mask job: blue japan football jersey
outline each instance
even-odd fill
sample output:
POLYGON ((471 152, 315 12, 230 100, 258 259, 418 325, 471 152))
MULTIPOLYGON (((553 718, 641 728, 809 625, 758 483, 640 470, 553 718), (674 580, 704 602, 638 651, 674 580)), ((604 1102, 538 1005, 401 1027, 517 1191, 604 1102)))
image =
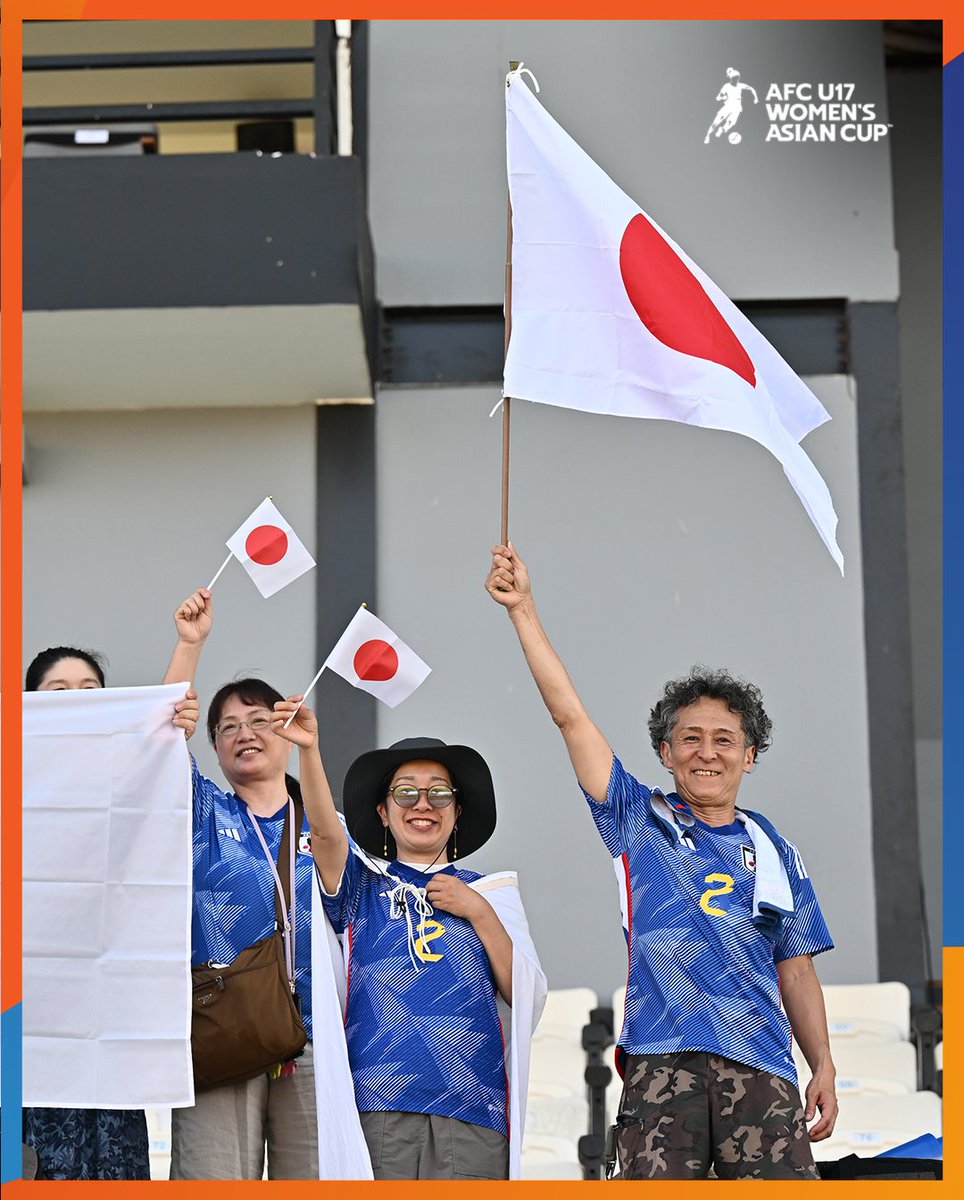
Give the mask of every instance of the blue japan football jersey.
MULTIPOLYGON (((649 804, 654 793, 627 773, 615 757, 605 803, 599 804, 587 796, 594 821, 612 856, 620 887, 629 956, 629 976, 624 1024, 618 1044, 627 1053, 711 1052, 796 1082, 789 1022, 781 1007, 776 962, 801 954, 817 954, 833 946, 799 851, 781 836, 777 848, 786 867, 794 902, 794 914, 784 919, 776 942, 752 923, 755 865, 753 842, 741 822, 714 828, 696 818, 685 843, 669 833, 649 804)), ((693 816, 677 795, 666 797, 675 808, 693 816)))
MULTIPOLYGON (((199 771, 192 756, 193 784, 193 874, 192 965, 199 965, 212 961, 229 964, 243 948, 275 931, 275 882, 243 801, 232 793, 226 793, 199 771)), ((312 1037, 310 972, 311 960, 311 892, 314 870, 307 820, 296 840, 295 876, 296 880, 295 981, 308 1038, 312 1037)), ((271 855, 277 861, 285 815, 285 808, 271 818, 256 818, 271 855)))
MULTIPOLYGON (((469 921, 438 909, 429 915, 418 912, 415 892, 427 884, 431 876, 397 861, 388 864, 388 876, 378 873, 350 851, 338 893, 322 898, 333 928, 349 938, 346 1036, 358 1111, 406 1111, 442 1115, 508 1132, 506 1108, 507 1094, 502 1030, 496 1006, 495 982, 485 950, 469 921)), ((468 883, 480 879, 480 873, 448 866, 443 869, 468 883)))

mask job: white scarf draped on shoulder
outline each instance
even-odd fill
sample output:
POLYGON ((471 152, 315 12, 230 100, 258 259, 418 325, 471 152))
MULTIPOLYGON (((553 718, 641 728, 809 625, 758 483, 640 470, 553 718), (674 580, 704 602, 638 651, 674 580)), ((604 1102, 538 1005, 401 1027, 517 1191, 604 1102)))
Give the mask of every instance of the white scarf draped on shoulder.
MULTIPOLYGON (((344 1030, 348 946, 340 941, 325 915, 316 871, 312 896, 311 945, 314 1072, 319 1134, 319 1177, 323 1179, 373 1179, 372 1168, 356 1107, 344 1030)), ((500 872, 483 876, 469 886, 485 895, 510 937, 513 946, 512 977, 513 1004, 509 1010, 498 1000, 504 1030, 507 1011, 509 1034, 505 1042, 506 1070, 509 1086, 509 1178, 521 1177, 521 1149, 524 1132, 531 1038, 545 1004, 547 985, 529 930, 515 872, 500 872)), ((368 856, 352 847, 367 862, 368 856)))

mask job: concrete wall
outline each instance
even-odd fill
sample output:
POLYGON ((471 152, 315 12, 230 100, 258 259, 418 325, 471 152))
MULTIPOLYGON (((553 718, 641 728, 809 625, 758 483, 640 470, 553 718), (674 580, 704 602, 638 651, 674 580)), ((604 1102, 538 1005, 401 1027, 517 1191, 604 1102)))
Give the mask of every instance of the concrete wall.
POLYGON ((771 82, 850 82, 857 100, 874 103, 886 123, 886 96, 878 22, 455 21, 445 22, 377 21, 371 25, 370 144, 370 213, 378 257, 380 294, 386 305, 502 303, 505 234, 504 77, 510 59, 522 60, 537 74, 544 106, 630 196, 661 224, 730 296, 737 299, 844 296, 853 299, 895 299, 897 291, 887 140, 865 145, 766 143, 765 91, 771 82), (703 141, 727 67, 738 69, 760 97, 756 107, 748 98, 739 124, 741 145, 703 141))
MULTIPOLYGON (((227 553, 224 543, 268 492, 309 547, 314 546, 314 408, 281 410, 38 414, 25 417, 29 483, 24 489, 24 663, 47 645, 76 644, 105 652, 109 659, 108 684, 123 686, 160 682, 174 640, 173 609, 194 587, 208 585, 227 553)), ((311 572, 268 600, 263 599, 238 563, 232 562, 215 585, 215 626, 202 659, 197 685, 203 704, 220 684, 240 673, 262 674, 286 693, 301 689, 315 673, 314 581, 311 572)), ((191 743, 205 771, 216 772, 216 763, 202 730, 191 743)))
MULTIPOLYGON (((876 973, 859 535, 856 523, 856 453, 854 401, 843 378, 812 381, 834 420, 805 441, 841 512, 840 540, 849 568, 842 580, 774 458, 746 438, 662 422, 600 417, 516 401, 513 406, 511 522, 512 539, 529 562, 544 621, 590 711, 629 769, 650 783, 668 783, 648 744, 644 721, 663 681, 699 662, 727 666, 760 684, 775 725, 774 745, 744 785, 741 801, 768 814, 804 854, 839 949, 817 964, 825 981, 872 980, 876 973)), ((420 733, 475 745, 491 762, 500 801, 497 833, 472 864, 519 871, 533 931, 552 986, 590 985, 605 996, 626 980, 613 869, 573 778, 565 749, 530 680, 509 622, 482 589, 491 544, 498 539, 501 420, 486 418, 498 395, 491 389, 383 389, 378 403, 379 612, 434 668, 418 692, 395 710, 379 709, 379 744, 420 733)))

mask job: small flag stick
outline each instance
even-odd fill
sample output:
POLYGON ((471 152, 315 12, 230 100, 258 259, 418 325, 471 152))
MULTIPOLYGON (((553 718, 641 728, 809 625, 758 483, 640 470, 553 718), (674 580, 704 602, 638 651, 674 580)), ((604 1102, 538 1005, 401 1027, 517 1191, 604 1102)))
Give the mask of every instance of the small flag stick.
POLYGON ((233 553, 229 553, 227 557, 222 564, 211 581, 208 586, 208 590, 212 589, 215 583, 234 556, 233 553))
POLYGON ((287 729, 302 706, 323 672, 327 666, 327 659, 316 674, 304 692, 302 699, 289 717, 284 723, 283 728, 287 729))

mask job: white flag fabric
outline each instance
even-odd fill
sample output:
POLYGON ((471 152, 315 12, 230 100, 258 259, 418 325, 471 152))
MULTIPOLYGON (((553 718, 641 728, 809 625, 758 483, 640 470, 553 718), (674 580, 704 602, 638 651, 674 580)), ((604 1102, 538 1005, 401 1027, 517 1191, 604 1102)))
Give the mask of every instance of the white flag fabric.
POLYGON ((318 875, 315 871, 312 893, 311 926, 312 1013, 315 1092, 318 1132, 319 1178, 324 1179, 373 1179, 370 1157, 355 1104, 354 1090, 344 1031, 347 975, 344 952, 325 912, 321 899, 318 875))
POLYGON ((504 377, 504 395, 594 412, 671 420, 744 434, 767 448, 779 461, 841 572, 844 562, 835 537, 837 519, 826 484, 798 442, 830 417, 822 405, 767 341, 696 264, 598 166, 549 115, 515 71, 509 75, 506 102, 507 165, 512 216, 512 324, 504 377))
POLYGON ((172 725, 173 705, 185 692, 187 683, 151 687, 30 692, 23 695, 23 1104, 42 1107, 125 1108, 192 1105, 190 932, 191 918, 191 770, 183 731, 172 725))
POLYGON ((245 568, 263 596, 268 598, 316 565, 314 559, 270 498, 266 498, 225 544, 245 568))
POLYGON ((430 669, 393 631, 366 608, 361 605, 324 663, 354 686, 370 693, 392 708, 411 695, 430 673, 430 669))

